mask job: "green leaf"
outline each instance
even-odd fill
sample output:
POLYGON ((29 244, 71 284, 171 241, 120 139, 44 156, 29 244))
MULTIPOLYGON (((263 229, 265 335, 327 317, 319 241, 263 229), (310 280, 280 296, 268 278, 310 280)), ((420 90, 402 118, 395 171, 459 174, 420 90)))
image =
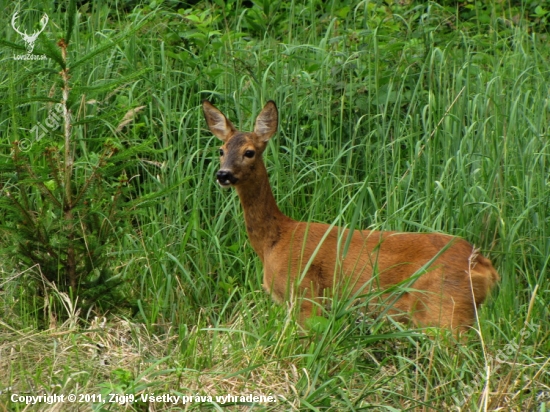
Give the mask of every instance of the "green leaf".
POLYGON ((308 318, 305 323, 307 328, 316 333, 323 333, 326 331, 330 324, 329 320, 321 316, 313 316, 309 318, 308 318))
POLYGON ((19 44, 10 42, 6 40, 0 38, 0 45, 3 45, 18 51, 26 51, 26 48, 23 46, 19 44))
POLYGON ((80 59, 76 61, 70 65, 71 69, 72 70, 85 63, 91 60, 96 56, 110 49, 134 34, 141 29, 142 29, 145 24, 149 18, 149 16, 147 16, 138 23, 130 30, 117 36, 110 40, 108 40, 103 44, 99 46, 80 59))
POLYGON ((130 83, 142 77, 146 73, 150 72, 153 68, 146 68, 124 76, 120 77, 115 80, 103 81, 98 84, 91 86, 82 86, 75 90, 76 94, 83 93, 87 94, 94 93, 101 93, 105 92, 110 91, 119 86, 125 84, 130 83))
POLYGON ((346 18, 350 11, 350 7, 348 6, 346 6, 336 12, 336 15, 341 18, 344 19, 346 18))
POLYGON ((54 42, 50 40, 47 36, 40 36, 39 39, 39 44, 43 47, 39 49, 35 49, 35 54, 43 54, 57 62, 62 69, 66 69, 66 63, 63 59, 60 50, 59 46, 54 42))
POLYGON ((67 28, 65 36, 65 40, 68 45, 70 42, 73 30, 77 16, 76 0, 70 0, 69 6, 66 14, 67 22, 67 28))

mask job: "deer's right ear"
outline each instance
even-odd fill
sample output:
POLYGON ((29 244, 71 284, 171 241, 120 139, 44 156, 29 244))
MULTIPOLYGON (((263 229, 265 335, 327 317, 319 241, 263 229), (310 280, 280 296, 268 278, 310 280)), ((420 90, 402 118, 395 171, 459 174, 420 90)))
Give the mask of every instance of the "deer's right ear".
POLYGON ((207 100, 206 99, 203 103, 203 112, 209 128, 212 133, 221 140, 225 142, 230 135, 236 130, 232 123, 225 117, 226 116, 207 100))

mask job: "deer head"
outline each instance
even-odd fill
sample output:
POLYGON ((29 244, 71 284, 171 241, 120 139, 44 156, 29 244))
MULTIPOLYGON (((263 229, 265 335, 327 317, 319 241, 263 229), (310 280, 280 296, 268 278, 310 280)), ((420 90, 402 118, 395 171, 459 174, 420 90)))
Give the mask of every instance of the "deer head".
POLYGON ((276 133, 278 122, 278 112, 274 101, 268 101, 256 119, 253 132, 239 132, 224 114, 208 101, 203 101, 203 111, 210 131, 224 143, 220 148, 220 158, 221 166, 217 174, 217 182, 224 188, 241 184, 254 178, 254 174, 263 163, 261 156, 269 140, 276 133))
POLYGON ((27 53, 30 54, 33 52, 35 42, 39 35, 44 30, 49 19, 45 12, 40 21, 40 26, 41 28, 37 31, 33 32, 33 34, 29 35, 25 32, 20 31, 16 26, 16 21, 18 17, 18 11, 13 15, 11 23, 13 28, 18 34, 22 36, 23 39, 26 44, 27 53))

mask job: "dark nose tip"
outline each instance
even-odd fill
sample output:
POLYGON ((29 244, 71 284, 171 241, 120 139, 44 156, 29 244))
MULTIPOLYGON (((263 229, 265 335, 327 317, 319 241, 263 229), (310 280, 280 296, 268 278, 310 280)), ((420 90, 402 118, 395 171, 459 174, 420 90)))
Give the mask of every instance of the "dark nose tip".
POLYGON ((219 170, 217 173, 217 178, 218 182, 222 185, 228 185, 234 181, 234 177, 230 171, 224 170, 219 170))

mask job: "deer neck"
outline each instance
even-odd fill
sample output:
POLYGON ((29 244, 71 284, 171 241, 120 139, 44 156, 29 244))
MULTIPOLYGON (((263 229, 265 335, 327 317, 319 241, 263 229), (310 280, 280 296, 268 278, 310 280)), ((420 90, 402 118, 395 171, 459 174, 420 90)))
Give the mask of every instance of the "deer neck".
POLYGON ((291 220, 280 211, 273 195, 264 163, 260 162, 255 170, 254 176, 236 187, 237 192, 244 210, 244 214, 247 232, 252 246, 263 262, 265 253, 277 243, 282 233, 282 225, 291 220))

